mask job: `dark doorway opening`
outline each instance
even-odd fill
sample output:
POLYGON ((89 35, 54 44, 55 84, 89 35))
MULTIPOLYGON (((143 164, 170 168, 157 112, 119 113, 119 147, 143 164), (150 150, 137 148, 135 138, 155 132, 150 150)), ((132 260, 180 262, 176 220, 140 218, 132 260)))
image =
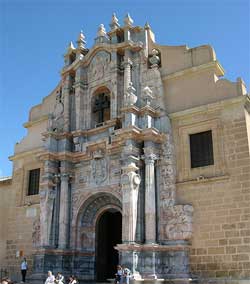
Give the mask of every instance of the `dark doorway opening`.
POLYGON ((97 223, 96 232, 97 239, 96 248, 96 279, 101 282, 113 278, 116 272, 116 266, 119 260, 118 251, 114 249, 115 245, 122 243, 122 217, 121 213, 116 210, 109 210, 104 212, 97 223))

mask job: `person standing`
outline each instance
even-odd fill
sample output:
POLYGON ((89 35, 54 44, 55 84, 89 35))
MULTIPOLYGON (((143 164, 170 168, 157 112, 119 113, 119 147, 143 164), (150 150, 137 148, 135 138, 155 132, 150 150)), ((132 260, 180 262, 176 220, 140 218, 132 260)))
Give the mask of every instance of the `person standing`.
POLYGON ((28 268, 28 266, 26 258, 25 257, 21 263, 21 267, 22 281, 24 283, 26 279, 26 275, 28 268))
POLYGON ((122 279, 123 271, 121 266, 119 265, 117 265, 117 271, 115 275, 115 283, 118 284, 122 284, 122 279))

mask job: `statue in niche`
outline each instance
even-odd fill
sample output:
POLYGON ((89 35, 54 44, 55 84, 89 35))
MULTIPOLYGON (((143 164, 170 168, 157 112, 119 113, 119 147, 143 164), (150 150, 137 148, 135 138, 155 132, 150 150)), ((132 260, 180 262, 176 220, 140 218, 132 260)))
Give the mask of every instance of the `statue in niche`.
POLYGON ((64 106, 63 101, 61 88, 60 91, 57 92, 56 98, 56 102, 55 104, 53 113, 49 115, 48 126, 48 131, 58 132, 62 132, 64 127, 64 120, 63 116, 64 110, 64 106))

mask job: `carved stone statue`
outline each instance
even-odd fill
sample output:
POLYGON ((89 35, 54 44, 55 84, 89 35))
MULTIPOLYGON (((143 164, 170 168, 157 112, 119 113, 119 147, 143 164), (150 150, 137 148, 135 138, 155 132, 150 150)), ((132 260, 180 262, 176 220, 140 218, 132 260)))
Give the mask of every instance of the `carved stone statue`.
POLYGON ((49 115, 48 124, 48 129, 49 131, 58 132, 62 132, 64 127, 64 117, 63 119, 64 107, 63 100, 62 96, 61 91, 57 93, 56 98, 56 102, 55 104, 53 113, 49 115))

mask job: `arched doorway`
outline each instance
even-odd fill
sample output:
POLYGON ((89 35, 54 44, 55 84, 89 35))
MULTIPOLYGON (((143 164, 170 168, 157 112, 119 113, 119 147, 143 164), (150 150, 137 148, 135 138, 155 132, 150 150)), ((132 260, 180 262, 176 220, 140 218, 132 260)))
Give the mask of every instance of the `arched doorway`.
POLYGON ((97 221, 96 228, 96 277, 97 281, 106 281, 106 279, 114 278, 114 275, 116 271, 116 266, 119 262, 119 258, 118 251, 114 249, 115 245, 122 243, 122 215, 118 210, 114 209, 108 209, 101 215, 97 221))
POLYGON ((108 274, 105 274, 100 268, 101 263, 109 261, 107 254, 102 255, 100 250, 104 247, 113 247, 106 251, 113 253, 113 264, 116 260, 115 266, 118 261, 118 253, 112 248, 117 244, 122 243, 121 239, 122 229, 122 206, 120 198, 111 193, 105 192, 100 192, 92 195, 82 203, 82 205, 78 213, 76 231, 75 247, 79 253, 79 257, 77 257, 74 266, 74 274, 80 279, 95 281, 103 281, 104 278, 114 278, 114 265, 110 266, 104 266, 108 274), (113 228, 108 230, 114 232, 108 239, 111 239, 110 243, 105 243, 105 235, 107 241, 107 232, 104 227, 113 228))

